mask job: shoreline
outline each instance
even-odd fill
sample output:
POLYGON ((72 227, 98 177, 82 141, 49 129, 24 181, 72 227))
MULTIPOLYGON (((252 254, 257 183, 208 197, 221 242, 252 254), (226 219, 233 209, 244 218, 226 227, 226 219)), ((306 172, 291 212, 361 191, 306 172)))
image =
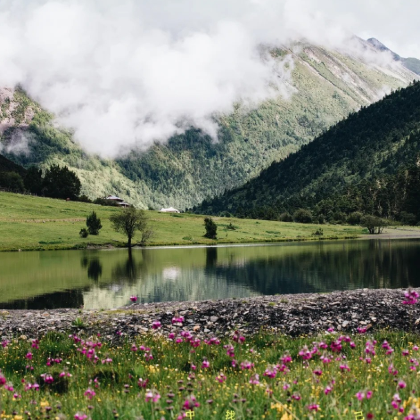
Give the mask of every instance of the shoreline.
MULTIPOLYGON (((254 242, 248 240, 244 241, 228 242, 222 241, 210 243, 197 241, 190 244, 186 244, 167 242, 162 243, 150 244, 142 247, 138 245, 133 246, 132 249, 148 249, 163 248, 184 247, 182 248, 229 246, 253 246, 274 244, 310 242, 327 241, 369 240, 373 239, 382 240, 409 239, 420 239, 420 229, 396 228, 389 228, 380 234, 369 234, 345 236, 315 237, 291 238, 282 238, 262 241, 260 240, 254 242)), ((23 252, 42 251, 87 250, 120 249, 128 249, 126 246, 108 243, 103 245, 89 244, 77 244, 73 246, 65 247, 48 247, 50 248, 37 247, 26 249, 17 248, 3 249, 0 248, 0 252, 23 252)))
POLYGON ((244 334, 253 335, 263 330, 269 332, 283 334, 294 337, 302 335, 315 335, 332 327, 339 333, 355 333, 358 327, 365 327, 368 332, 380 329, 420 332, 420 305, 402 305, 404 289, 359 289, 350 291, 338 291, 325 294, 309 293, 305 294, 265 296, 239 299, 212 300, 189 302, 168 302, 137 304, 105 311, 76 309, 32 310, 0 310, 0 336, 4 340, 24 335, 29 338, 37 338, 49 332, 70 333, 87 336, 100 334, 103 339, 112 343, 141 334, 153 334, 166 336, 170 332, 174 332, 184 329, 192 331, 200 338, 216 336, 221 337, 230 335, 233 331, 237 330, 244 334), (175 326, 171 324, 172 317, 177 315, 185 318, 183 326, 175 326), (154 331, 151 327, 153 321, 160 321, 163 327, 154 331))

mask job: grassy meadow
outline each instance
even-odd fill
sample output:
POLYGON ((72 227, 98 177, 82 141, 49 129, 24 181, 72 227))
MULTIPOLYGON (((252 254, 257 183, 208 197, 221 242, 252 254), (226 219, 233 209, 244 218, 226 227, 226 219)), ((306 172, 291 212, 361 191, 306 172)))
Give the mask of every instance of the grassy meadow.
MULTIPOLYGON (((103 342, 100 336, 68 335, 49 333, 38 341, 22 335, 11 341, 4 340, 0 349, 0 419, 110 420, 115 419, 146 420, 192 419, 267 419, 274 420, 319 419, 365 419, 417 419, 420 407, 418 358, 420 341, 418 335, 387 331, 347 336, 326 332, 314 337, 293 338, 261 332, 253 337, 244 337, 234 333, 223 339, 200 340, 192 333, 184 331, 169 337, 156 334, 139 335, 131 339, 121 336, 120 345, 110 346, 103 342)), ((83 327, 76 318, 75 325, 83 327)))
MULTIPOLYGON (((92 246, 125 246, 126 238, 113 230, 109 221, 110 215, 119 210, 113 207, 107 207, 91 204, 0 192, 0 251, 17 250, 82 249, 92 246), (101 220, 103 227, 98 236, 80 237, 79 232, 85 225, 86 218, 94 210, 101 220)), ((314 225, 268 221, 230 218, 214 218, 218 228, 218 237, 217 241, 204 238, 204 216, 189 214, 166 214, 155 211, 147 211, 150 227, 155 232, 148 245, 178 245, 240 243, 249 243, 342 238, 355 237, 363 233, 363 228, 351 226, 327 225, 314 225), (324 231, 322 236, 312 236, 319 227, 324 231), (228 229, 229 223, 234 226, 235 230, 228 229)), ((140 239, 138 233, 133 243, 140 239)))

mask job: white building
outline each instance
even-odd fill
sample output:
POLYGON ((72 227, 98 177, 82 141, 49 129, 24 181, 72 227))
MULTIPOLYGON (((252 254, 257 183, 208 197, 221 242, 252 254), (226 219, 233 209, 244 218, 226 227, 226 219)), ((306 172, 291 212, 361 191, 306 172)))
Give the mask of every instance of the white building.
POLYGON ((159 211, 161 212, 174 213, 180 213, 180 211, 172 207, 168 208, 165 208, 167 209, 163 208, 159 211))

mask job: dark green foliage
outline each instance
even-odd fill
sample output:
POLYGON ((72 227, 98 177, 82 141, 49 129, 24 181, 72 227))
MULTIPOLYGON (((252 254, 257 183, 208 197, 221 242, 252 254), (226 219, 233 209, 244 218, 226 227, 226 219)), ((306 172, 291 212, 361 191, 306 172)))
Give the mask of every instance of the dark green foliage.
POLYGON ((402 211, 400 214, 400 222, 404 225, 409 225, 413 226, 416 225, 416 217, 413 213, 409 213, 405 211, 402 211))
POLYGON ((148 229, 147 222, 147 218, 146 213, 142 210, 135 209, 134 207, 130 207, 126 208, 123 208, 120 212, 112 214, 110 218, 111 223, 114 229, 115 230, 127 236, 128 242, 128 247, 131 248, 132 244, 132 239, 134 238, 136 231, 144 232, 148 229))
POLYGON ((22 178, 18 173, 14 172, 0 172, 0 188, 3 188, 13 192, 23 192, 24 190, 24 183, 22 178))
POLYGON ((217 239, 217 226, 213 219, 211 218, 206 217, 204 220, 204 223, 206 232, 204 236, 207 238, 212 239, 217 239))
POLYGON ((363 214, 360 212, 353 212, 348 216, 347 221, 347 223, 351 225, 356 225, 360 224, 361 218, 362 220, 363 214))
POLYGON ((236 230, 236 227, 231 223, 228 224, 230 225, 227 225, 226 229, 229 230, 236 230))
POLYGON ((42 189, 45 195, 49 197, 75 200, 79 196, 81 187, 81 182, 75 173, 66 167, 61 168, 57 165, 52 165, 46 172, 43 181, 43 187, 42 189))
POLYGON ((23 177, 25 176, 26 170, 21 166, 13 162, 5 157, 1 155, 0 156, 0 173, 3 172, 13 172, 17 173, 23 177))
POLYGON ((286 212, 292 213, 301 208, 311 209, 315 216, 321 216, 329 222, 343 223, 347 215, 356 212, 375 215, 379 217, 398 219, 401 211, 412 213, 420 222, 420 171, 415 164, 420 154, 420 82, 413 82, 408 88, 397 90, 380 101, 351 115, 281 162, 272 164, 268 169, 262 171, 260 175, 239 188, 232 190, 213 200, 208 200, 193 211, 202 214, 217 214, 225 210, 241 217, 258 218, 276 220, 278 214, 286 212))
POLYGON ((25 188, 30 192, 33 194, 40 195, 42 194, 43 185, 42 170, 39 169, 34 166, 31 166, 27 171, 24 180, 25 188))
POLYGON ((101 221, 97 216, 96 212, 93 211, 87 218, 86 220, 86 224, 88 229, 89 234, 94 235, 98 235, 100 230, 102 227, 101 221))
POLYGON ((312 233, 312 236, 319 236, 317 237, 323 236, 323 230, 322 228, 318 228, 315 232, 312 233))
POLYGON ((310 211, 305 209, 299 209, 295 211, 293 215, 293 221, 299 223, 312 223, 312 215, 310 211))
POLYGON ((82 228, 79 233, 79 235, 83 238, 87 238, 89 234, 88 230, 86 228, 82 228))
POLYGON ((290 213, 286 212, 282 213, 281 213, 279 217, 279 221, 286 222, 293 222, 293 217, 290 213))

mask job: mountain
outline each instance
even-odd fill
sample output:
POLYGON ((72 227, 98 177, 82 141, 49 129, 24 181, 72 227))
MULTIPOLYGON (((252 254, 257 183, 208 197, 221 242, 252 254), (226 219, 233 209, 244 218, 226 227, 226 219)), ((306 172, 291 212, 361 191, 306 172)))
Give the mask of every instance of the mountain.
POLYGON ((417 76, 399 62, 382 59, 382 53, 369 42, 358 39, 360 46, 351 53, 329 49, 303 42, 297 43, 290 47, 272 48, 271 55, 278 61, 286 59, 291 76, 284 89, 286 94, 264 102, 254 109, 247 109, 244 105, 236 104, 233 114, 216 116, 220 128, 217 142, 193 127, 184 134, 172 137, 166 144, 156 144, 146 152, 132 152, 127 156, 112 160, 103 159, 86 153, 73 139, 70 131, 60 128, 52 115, 45 111, 20 88, 0 90, 0 129, 2 152, 7 158, 26 167, 34 164, 44 169, 54 163, 67 166, 77 174, 82 182, 82 192, 92 198, 114 194, 140 207, 158 208, 172 206, 185 209, 240 185, 256 176, 273 162, 282 160, 352 112, 379 100, 390 90, 406 86, 417 76))
POLYGON ((412 57, 408 58, 404 58, 392 51, 381 42, 375 38, 371 38, 366 41, 369 43, 375 48, 379 51, 383 52, 386 51, 390 53, 395 61, 400 61, 403 65, 405 67, 415 73, 420 75, 420 60, 412 57))
MULTIPOLYGON (((285 210, 292 211, 298 207, 313 207, 322 200, 348 193, 348 186, 359 186, 364 182, 364 196, 374 200, 374 194, 388 177, 410 166, 418 167, 420 152, 420 82, 413 82, 409 87, 397 90, 380 101, 353 113, 294 154, 262 171, 260 175, 239 188, 232 190, 213 200, 205 202, 194 211, 205 214, 214 214, 226 211, 244 216, 267 217, 267 208, 271 214, 285 210)), ((420 173, 410 171, 409 176, 418 177, 420 173)), ((357 202, 355 195, 349 199, 357 202)), ((397 190, 398 186, 394 179, 393 184, 397 190)), ((398 196, 394 191, 393 198, 398 196)), ((378 205, 383 208, 383 202, 378 205)))
POLYGON ((21 167, 23 166, 18 165, 1 155, 0 156, 0 172, 4 173, 5 172, 14 172, 22 176, 24 176, 26 172, 25 168, 21 167))

